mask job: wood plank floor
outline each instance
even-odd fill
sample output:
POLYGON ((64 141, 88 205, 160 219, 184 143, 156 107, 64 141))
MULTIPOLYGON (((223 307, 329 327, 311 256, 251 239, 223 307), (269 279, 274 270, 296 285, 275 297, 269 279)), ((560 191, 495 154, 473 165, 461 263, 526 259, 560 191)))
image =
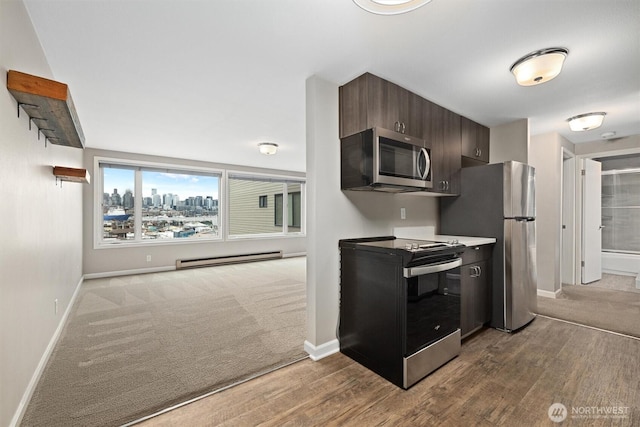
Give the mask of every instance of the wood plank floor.
POLYGON ((569 413, 562 425, 591 426, 625 426, 640 425, 640 340, 620 336, 538 316, 531 325, 516 334, 508 334, 492 329, 483 330, 464 341, 461 355, 405 392, 340 353, 316 362, 305 360, 143 422, 140 426, 357 426, 371 426, 375 425, 402 426, 547 426, 560 425, 551 421, 548 415, 550 405, 557 402, 566 406, 569 413), (622 407, 623 417, 585 416, 584 411, 594 407, 622 407), (582 411, 582 419, 571 414, 572 410, 582 411))

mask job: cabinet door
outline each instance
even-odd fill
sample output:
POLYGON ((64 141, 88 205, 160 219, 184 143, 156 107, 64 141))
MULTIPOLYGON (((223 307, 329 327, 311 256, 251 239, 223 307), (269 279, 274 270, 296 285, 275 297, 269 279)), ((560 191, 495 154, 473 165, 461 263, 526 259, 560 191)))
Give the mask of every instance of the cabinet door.
POLYGON ((478 268, 478 275, 474 278, 476 283, 475 306, 474 315, 475 313, 474 324, 474 328, 479 328, 489 321, 491 317, 490 279, 491 275, 489 268, 489 263, 486 261, 482 261, 475 264, 478 268))
POLYGON ((425 99, 422 106, 423 124, 424 122, 422 138, 431 146, 432 177, 433 187, 428 191, 442 193, 446 192, 446 182, 449 174, 445 160, 444 139, 444 131, 443 122, 445 109, 425 99))
POLYGON ((490 144, 490 129, 477 123, 476 132, 476 144, 480 151, 479 161, 480 160, 487 163, 489 162, 490 144))
POLYGON ((425 100, 423 107, 423 114, 425 126, 423 133, 423 138, 432 144, 433 187, 430 191, 446 194, 459 194, 460 187, 459 180, 459 171, 461 167, 460 134, 460 116, 438 105, 425 100))
POLYGON ((364 74, 339 88, 339 137, 342 138, 367 129, 367 86, 368 75, 364 74))
POLYGON ((339 88, 339 115, 340 121, 339 128, 340 138, 345 137, 372 127, 379 127, 400 132, 411 136, 422 137, 422 118, 421 106, 422 98, 399 86, 369 73, 366 73, 339 88))
POLYGON ((444 135, 443 140, 443 167, 446 171, 447 189, 446 194, 460 194, 460 188, 461 151, 461 117, 457 114, 449 110, 443 109, 443 131, 444 135))
POLYGON ((460 279, 461 283, 461 334, 463 337, 481 328, 484 324, 490 320, 490 274, 487 261, 482 261, 471 264, 462 265, 460 279))
POLYGON ((423 134, 424 122, 424 117, 423 110, 424 106, 428 101, 417 95, 402 88, 399 112, 399 121, 404 125, 403 129, 405 134, 421 138, 423 134))
POLYGON ((474 159, 478 157, 476 142, 476 123, 469 119, 465 117, 461 117, 461 152, 462 156, 469 157, 474 159))
POLYGON ((461 152, 462 156, 484 163, 489 163, 489 129, 465 117, 461 117, 461 152))
POLYGON ((376 127, 380 127, 391 130, 400 131, 399 127, 401 111, 406 111, 409 107, 401 108, 401 103, 407 103, 408 99, 402 88, 396 85, 371 74, 367 74, 367 96, 368 100, 366 105, 367 113, 367 128, 376 127))
POLYGON ((461 305, 461 315, 460 322, 461 336, 463 337, 469 334, 474 330, 475 318, 475 280, 476 270, 473 265, 462 265, 460 269, 461 305))

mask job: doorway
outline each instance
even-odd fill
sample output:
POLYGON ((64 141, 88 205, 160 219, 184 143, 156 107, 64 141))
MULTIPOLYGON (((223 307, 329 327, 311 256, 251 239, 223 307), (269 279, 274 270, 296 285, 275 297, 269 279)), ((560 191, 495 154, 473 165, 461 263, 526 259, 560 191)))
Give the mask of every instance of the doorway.
POLYGON ((610 275, 619 276, 634 276, 634 287, 640 290, 640 239, 634 236, 640 236, 640 152, 636 149, 623 152, 597 153, 597 156, 580 156, 581 167, 576 176, 581 188, 576 189, 576 208, 577 234, 576 255, 575 283, 588 284, 595 281, 594 276, 603 274, 607 280, 611 279, 610 275), (597 182, 587 186, 582 176, 584 167, 582 163, 589 165, 596 161, 601 168, 597 182), (595 234, 600 247, 595 249, 587 233, 595 234), (585 273, 581 267, 583 261, 587 268, 591 267, 593 271, 585 273), (587 201, 598 193, 599 202, 587 201), (586 223, 590 214, 592 223, 589 227, 586 223))

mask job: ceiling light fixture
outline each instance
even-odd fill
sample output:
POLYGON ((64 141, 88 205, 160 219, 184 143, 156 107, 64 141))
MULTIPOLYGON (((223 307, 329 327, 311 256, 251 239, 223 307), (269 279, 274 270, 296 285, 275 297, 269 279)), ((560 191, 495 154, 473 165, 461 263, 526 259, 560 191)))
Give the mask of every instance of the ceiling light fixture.
POLYGON ((518 84, 522 86, 531 86, 544 83, 556 77, 561 72, 564 61, 569 52, 567 48, 560 47, 542 49, 528 54, 519 59, 511 66, 510 70, 514 75, 518 84))
POLYGON ((276 154, 278 148, 278 144, 273 143, 269 142, 263 142, 258 144, 259 149, 261 154, 270 155, 276 154))
POLYGON ((593 112, 591 113, 582 114, 566 119, 569 123, 570 129, 573 131, 586 131, 598 128, 602 125, 606 112, 593 112))
POLYGON ((430 2, 432 0, 353 0, 356 5, 369 12, 380 15, 392 15, 405 13, 416 9, 430 2))

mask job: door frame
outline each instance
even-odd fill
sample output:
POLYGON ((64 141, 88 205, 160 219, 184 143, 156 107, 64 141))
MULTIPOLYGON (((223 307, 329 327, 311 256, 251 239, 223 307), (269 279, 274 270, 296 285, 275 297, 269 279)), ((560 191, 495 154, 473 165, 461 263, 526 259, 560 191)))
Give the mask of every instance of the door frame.
POLYGON ((576 155, 576 164, 581 166, 576 167, 576 185, 575 212, 574 220, 576 229, 575 250, 575 255, 574 259, 575 265, 575 284, 582 284, 582 271, 581 267, 582 253, 582 207, 584 187, 581 177, 583 159, 591 159, 608 157, 631 154, 640 154, 640 148, 629 148, 624 149, 604 151, 585 154, 580 155, 576 155))
POLYGON ((562 289, 564 274, 564 268, 563 264, 567 262, 571 263, 571 269, 570 280, 565 284, 576 284, 576 237, 578 233, 576 226, 576 204, 578 189, 577 179, 579 175, 576 173, 581 166, 574 153, 563 147, 561 149, 561 179, 562 185, 560 191, 560 210, 561 208, 560 222, 560 289, 562 289), (571 233, 570 242, 566 248, 564 245, 564 234, 566 229, 564 229, 565 215, 565 196, 569 198, 569 203, 572 213, 569 229, 571 233), (574 159, 574 174, 566 174, 565 167, 565 161, 569 159, 574 159), (565 180, 573 180, 572 193, 565 194, 565 180), (565 250, 569 251, 565 258, 565 250))

